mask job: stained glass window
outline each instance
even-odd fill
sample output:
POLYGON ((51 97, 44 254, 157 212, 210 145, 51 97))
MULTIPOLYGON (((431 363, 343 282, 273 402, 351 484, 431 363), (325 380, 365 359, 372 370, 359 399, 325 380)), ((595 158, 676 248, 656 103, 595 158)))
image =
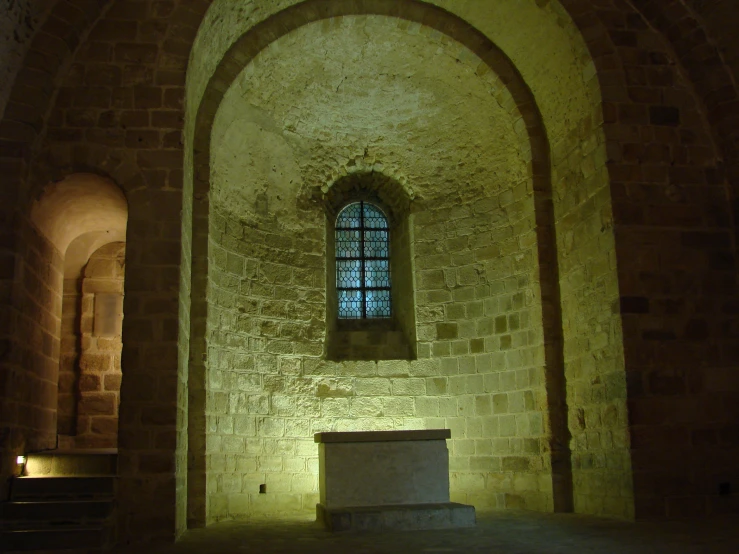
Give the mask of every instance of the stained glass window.
POLYGON ((389 231, 387 218, 377 206, 363 201, 347 205, 339 214, 336 221, 336 273, 339 311, 338 318, 345 319, 387 318, 391 316, 390 287, 389 231))

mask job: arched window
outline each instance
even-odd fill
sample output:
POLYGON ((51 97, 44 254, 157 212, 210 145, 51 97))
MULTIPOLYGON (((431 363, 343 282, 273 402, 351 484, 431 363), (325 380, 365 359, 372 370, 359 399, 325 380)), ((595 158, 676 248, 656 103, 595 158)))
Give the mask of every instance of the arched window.
POLYGON ((326 358, 335 361, 367 360, 416 359, 415 296, 413 282, 412 224, 410 200, 401 184, 379 172, 353 172, 340 178, 325 192, 326 226, 326 358))
POLYGON ((343 208, 336 219, 335 229, 336 285, 339 319, 363 319, 390 318, 392 314, 391 298, 390 251, 390 232, 387 218, 379 207, 369 202, 360 201, 351 203, 343 208))

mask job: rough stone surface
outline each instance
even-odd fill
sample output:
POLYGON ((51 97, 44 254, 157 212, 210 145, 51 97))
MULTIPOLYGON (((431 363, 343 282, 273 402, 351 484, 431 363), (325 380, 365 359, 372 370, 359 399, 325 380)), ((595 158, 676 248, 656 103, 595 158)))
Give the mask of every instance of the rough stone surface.
POLYGON ((39 25, 39 21, 51 2, 50 0, 6 0, 0 4, 0 117, 3 115, 12 85, 18 72, 22 66, 23 59, 32 38, 39 25))
POLYGON ((397 504, 443 503, 449 501, 449 465, 446 444, 443 440, 413 441, 323 443, 319 445, 319 458, 320 502, 326 509, 397 504))
POLYGON ((80 448, 99 448, 116 447, 118 443, 118 414, 121 377, 121 333, 125 262, 125 243, 116 242, 104 246, 93 253, 84 269, 81 284, 81 294, 79 298, 82 308, 80 315, 81 331, 81 349, 79 361, 79 404, 77 414, 75 444, 80 448), (100 296, 112 297, 113 301, 102 307, 100 296), (98 400, 90 403, 93 398, 98 400))
MULTIPOLYGON (((58 421, 70 425, 62 275, 66 255, 32 218, 32 205, 49 185, 79 172, 107 177, 123 191, 129 206, 120 404, 120 540, 172 540, 186 528, 218 518, 285 512, 315 503, 315 457, 309 435, 339 423, 347 429, 450 425, 453 492, 474 505, 566 510, 630 518, 702 517, 733 509, 725 493, 738 480, 737 367, 736 207, 739 178, 739 53, 735 3, 723 0, 473 2, 385 0, 254 0, 9 1, 0 18, 0 294, 0 488, 4 489, 18 453, 55 446, 58 421), (346 171, 381 171, 415 195, 406 228, 414 308, 413 360, 326 362, 321 359, 326 340, 325 189, 346 171), (264 482, 283 491, 268 500, 244 496, 264 482), (251 132, 228 130, 227 110, 251 132), (496 172, 523 178, 502 183, 495 197, 496 172), (240 144, 223 147, 227 133, 240 144), (372 138, 374 124, 386 134, 372 138)), ((90 373, 81 384, 107 412, 117 380, 90 373)), ((111 431, 112 419, 99 419, 95 430, 111 431)))
POLYGON ((494 74, 477 75, 480 60, 456 43, 386 17, 346 17, 327 24, 307 25, 277 41, 248 66, 227 94, 216 118, 213 139, 213 187, 211 192, 209 350, 206 459, 219 476, 207 494, 211 521, 233 516, 246 508, 239 495, 250 498, 246 514, 310 508, 315 504, 317 451, 303 446, 314 431, 451 427, 452 498, 468 502, 476 491, 479 504, 505 504, 501 484, 511 462, 531 479, 509 483, 507 492, 529 506, 544 509, 552 503, 545 477, 548 467, 544 433, 541 323, 535 249, 532 189, 525 137, 516 132, 518 109, 491 100, 504 95, 494 74), (345 172, 375 170, 394 177, 413 199, 412 244, 417 316, 418 360, 409 362, 400 374, 384 373, 381 362, 324 363, 326 330, 325 219, 322 204, 313 199, 345 172), (424 385, 434 377, 446 391, 437 398, 425 398, 424 385), (242 466, 239 484, 221 460, 226 456, 242 466), (512 399, 494 411, 488 392, 512 399), (254 482, 265 482, 276 494, 260 496, 254 482), (301 52, 299 59, 283 55, 288 51, 301 52), (433 128, 446 130, 441 136, 428 132, 433 128), (442 329, 445 324, 455 327, 453 335, 442 329), (442 79, 429 77, 441 68, 442 79), (456 100, 461 86, 465 102, 456 100))

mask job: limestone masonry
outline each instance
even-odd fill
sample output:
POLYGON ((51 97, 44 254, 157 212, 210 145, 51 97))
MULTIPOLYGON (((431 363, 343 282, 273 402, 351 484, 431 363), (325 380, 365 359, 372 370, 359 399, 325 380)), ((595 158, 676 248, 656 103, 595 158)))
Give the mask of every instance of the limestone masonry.
POLYGON ((224 520, 280 519, 312 513, 320 499, 318 433, 447 429, 449 500, 483 511, 502 509, 568 512, 633 520, 706 517, 739 510, 739 377, 736 207, 739 182, 738 6, 725 0, 47 0, 6 0, 0 4, 0 500, 5 500, 18 455, 45 450, 117 448, 116 541, 127 545, 176 540, 185 530, 224 520), (387 215, 393 317, 351 323, 338 318, 336 215, 346 204, 370 201, 387 215))

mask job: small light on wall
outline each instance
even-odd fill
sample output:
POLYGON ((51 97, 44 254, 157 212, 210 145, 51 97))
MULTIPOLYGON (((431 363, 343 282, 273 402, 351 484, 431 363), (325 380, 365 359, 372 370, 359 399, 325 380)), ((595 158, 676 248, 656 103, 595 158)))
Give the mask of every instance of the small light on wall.
POLYGON ((18 455, 20 456, 17 456, 17 465, 25 465, 26 461, 26 456, 22 455, 18 455))

